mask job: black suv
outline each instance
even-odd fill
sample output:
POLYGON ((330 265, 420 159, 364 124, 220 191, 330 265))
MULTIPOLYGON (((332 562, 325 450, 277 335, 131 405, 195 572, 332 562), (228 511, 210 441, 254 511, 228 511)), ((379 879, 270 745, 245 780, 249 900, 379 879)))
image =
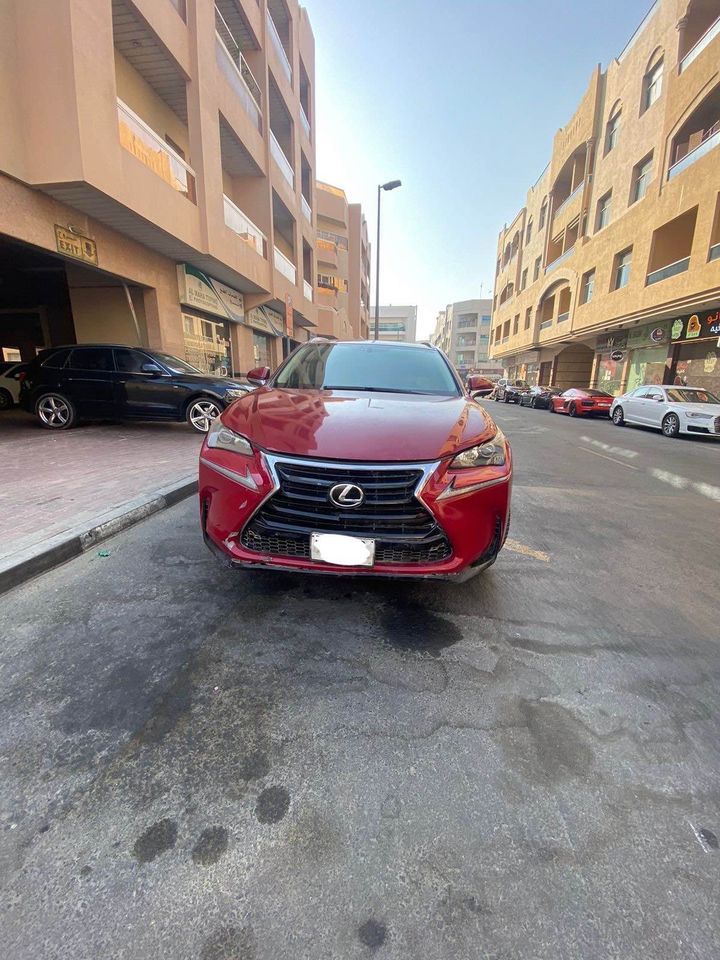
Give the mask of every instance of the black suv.
POLYGON ((197 431, 205 433, 212 422, 229 403, 254 389, 253 385, 237 380, 206 374, 184 361, 165 353, 122 345, 83 345, 45 349, 29 364, 21 386, 20 403, 23 408, 37 415, 42 425, 50 429, 69 429, 81 419, 122 419, 186 421, 197 431))

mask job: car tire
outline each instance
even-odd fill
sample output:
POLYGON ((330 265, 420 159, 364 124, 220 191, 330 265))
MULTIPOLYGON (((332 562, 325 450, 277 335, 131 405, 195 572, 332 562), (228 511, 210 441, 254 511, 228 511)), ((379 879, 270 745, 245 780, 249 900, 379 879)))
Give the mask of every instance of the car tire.
POLYGON ((537 409, 537 401, 536 397, 532 397, 529 404, 532 409, 537 409))
POLYGON ((575 403, 574 402, 569 405, 568 410, 568 416, 573 417, 573 418, 577 416, 577 408, 575 403))
POLYGON ((504 403, 506 403, 506 404, 510 402, 510 398, 506 395, 504 395, 503 398, 504 403))
POLYGON ((619 426, 625 426, 624 412, 621 406, 617 406, 613 412, 611 418, 614 425, 619 426))
POLYGON ((64 395, 54 392, 48 392, 39 396, 35 404, 35 413, 44 428, 54 430, 69 429, 77 424, 77 412, 73 403, 64 395))
POLYGON ((3 388, 0 391, 0 410, 6 410, 12 408, 14 404, 13 398, 9 391, 8 391, 3 388))
POLYGON ((680 431, 680 424, 679 417, 674 413, 669 413, 664 418, 662 422, 662 431, 663 435, 669 438, 678 438, 680 431))
POLYGON ((499 402, 499 396, 496 395, 492 397, 495 402, 499 402))
POLYGON ((186 419, 188 424, 195 430, 200 433, 206 434, 209 430, 211 424, 222 411, 223 407, 221 403, 213 398, 208 396, 200 396, 191 400, 186 409, 186 419))

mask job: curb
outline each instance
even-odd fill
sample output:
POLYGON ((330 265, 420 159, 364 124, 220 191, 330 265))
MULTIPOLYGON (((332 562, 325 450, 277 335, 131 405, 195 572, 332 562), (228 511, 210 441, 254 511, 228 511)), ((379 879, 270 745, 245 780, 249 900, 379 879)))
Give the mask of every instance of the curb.
POLYGON ((0 561, 0 595, 5 592, 57 566, 81 555, 90 548, 162 510, 172 506, 196 493, 198 488, 197 479, 190 479, 186 477, 149 494, 143 495, 97 517, 92 525, 72 528, 48 540, 0 561))

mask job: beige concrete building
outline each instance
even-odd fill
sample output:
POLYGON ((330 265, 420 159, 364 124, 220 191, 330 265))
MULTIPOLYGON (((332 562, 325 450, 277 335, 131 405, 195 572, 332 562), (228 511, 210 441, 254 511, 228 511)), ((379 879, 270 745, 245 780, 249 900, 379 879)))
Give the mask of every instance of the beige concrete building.
MULTIPOLYGON (((397 306, 391 305, 384 306, 380 305, 379 310, 379 340, 402 342, 416 342, 417 320, 417 306, 401 305, 397 306)), ((370 321, 370 339, 374 338, 374 311, 370 321)))
POLYGON ((528 192, 524 206, 501 232, 498 241, 491 352, 513 374, 561 386, 594 385, 616 394, 647 382, 686 383, 720 389, 720 137, 720 0, 658 0, 620 55, 603 72, 597 67, 574 115, 556 135, 548 167, 528 192))
POLYGON ((340 188, 317 181, 316 186, 317 226, 316 257, 317 263, 316 297, 318 309, 318 334, 340 340, 353 339, 368 339, 368 311, 370 287, 370 253, 366 222, 360 204, 348 204, 345 192, 340 188))
POLYGON ((490 373, 500 375, 497 363, 488 359, 491 322, 492 301, 488 299, 474 299, 450 304, 442 311, 438 313, 435 329, 430 339, 432 343, 443 350, 463 377, 472 372, 483 374, 490 373))
POLYGON ((52 0, 8 0, 0 5, 0 263, 0 346, 31 356, 39 346, 76 341, 140 343, 185 357, 207 370, 245 372, 255 364, 279 362, 286 332, 290 343, 304 341, 315 329, 318 309, 314 303, 315 233, 314 41, 307 15, 295 0, 52 0))

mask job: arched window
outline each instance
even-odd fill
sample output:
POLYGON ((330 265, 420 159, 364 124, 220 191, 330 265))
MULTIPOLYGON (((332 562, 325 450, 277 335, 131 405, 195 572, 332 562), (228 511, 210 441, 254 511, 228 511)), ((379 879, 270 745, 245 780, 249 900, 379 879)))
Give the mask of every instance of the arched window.
POLYGON ((648 69, 643 78, 643 83, 641 103, 641 114, 645 112, 652 104, 658 100, 662 92, 662 86, 664 66, 664 60, 661 52, 656 52, 651 60, 648 69))
POLYGON ((613 108, 608 119, 605 134, 604 155, 608 155, 614 148, 618 141, 620 129, 622 109, 619 101, 613 108))
POLYGON ((530 243, 532 236, 533 220, 531 216, 527 224, 526 231, 526 237, 525 241, 526 245, 530 243))
POLYGON ((540 212, 539 223, 539 230, 543 229, 545 225, 547 217, 548 202, 546 197, 542 203, 540 212))

